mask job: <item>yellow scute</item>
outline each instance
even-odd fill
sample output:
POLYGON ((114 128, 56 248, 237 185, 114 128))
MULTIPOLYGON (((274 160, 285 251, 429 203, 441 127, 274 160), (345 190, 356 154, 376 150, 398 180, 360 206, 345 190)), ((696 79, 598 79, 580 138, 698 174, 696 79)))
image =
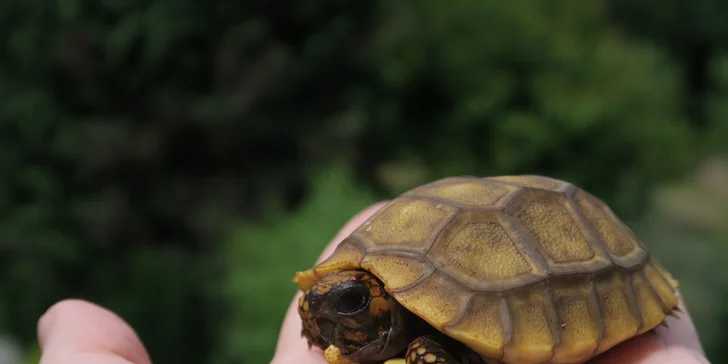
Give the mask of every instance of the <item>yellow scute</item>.
POLYGON ((515 192, 518 187, 502 184, 498 184, 485 180, 472 179, 460 181, 459 183, 438 183, 423 186, 415 190, 412 194, 418 196, 426 196, 442 198, 464 206, 481 206, 485 207, 494 205, 501 199, 510 193, 515 192))
POLYGON ((455 284, 454 284, 440 272, 436 272, 425 280, 410 289, 400 292, 394 293, 394 297, 405 307, 417 315, 424 319, 433 326, 440 329, 455 320, 466 305, 469 298, 470 292, 455 284))
POLYGON ((418 260, 397 256, 372 254, 364 258, 361 264, 362 268, 370 272, 381 279, 385 283, 385 287, 388 292, 395 291, 409 286, 429 275, 433 272, 434 268, 431 264, 418 260))
POLYGON ((506 340, 505 326, 501 317, 508 312, 505 303, 502 298, 491 295, 476 295, 472 300, 468 309, 465 313, 462 320, 454 325, 446 327, 445 332, 458 339, 465 344, 477 352, 488 357, 497 358, 503 356, 503 346, 506 340))
POLYGON ((397 248, 412 249, 424 252, 429 246, 432 240, 454 214, 457 209, 447 205, 428 200, 416 200, 406 197, 400 197, 381 209, 375 217, 365 223, 355 230, 353 236, 379 248, 397 248))
POLYGON ((515 244, 502 226, 496 221, 479 221, 457 225, 445 232, 430 252, 433 257, 449 270, 453 270, 462 278, 473 278, 480 282, 490 282, 525 274, 531 272, 531 267, 529 263, 518 250, 515 244))

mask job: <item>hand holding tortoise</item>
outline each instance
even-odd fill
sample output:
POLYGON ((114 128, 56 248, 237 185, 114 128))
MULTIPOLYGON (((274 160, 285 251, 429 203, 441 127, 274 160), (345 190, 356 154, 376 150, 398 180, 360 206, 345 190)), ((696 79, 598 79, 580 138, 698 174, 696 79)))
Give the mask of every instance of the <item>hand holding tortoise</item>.
POLYGON ((701 359, 702 352, 690 320, 678 310, 677 283, 646 251, 636 238, 601 201, 568 183, 543 177, 519 176, 483 179, 451 178, 420 187, 395 200, 386 210, 369 220, 370 213, 349 225, 336 241, 342 241, 335 254, 315 269, 298 274, 296 280, 306 295, 299 299, 293 320, 303 320, 303 333, 309 343, 322 349, 332 343, 356 361, 382 361, 404 352, 409 362, 434 362, 450 364, 491 362, 497 360, 509 363, 541 362, 570 363, 592 359, 596 362, 635 362, 669 356, 685 364, 701 359), (665 320, 667 314, 680 318, 677 326, 688 328, 690 334, 677 341, 655 326, 675 320, 665 320), (434 267, 418 258, 418 251, 426 251, 437 263, 434 267), (518 268, 518 258, 527 262, 518 268), (669 345, 683 342, 685 347, 669 345), (548 287, 539 284, 548 279, 548 287))

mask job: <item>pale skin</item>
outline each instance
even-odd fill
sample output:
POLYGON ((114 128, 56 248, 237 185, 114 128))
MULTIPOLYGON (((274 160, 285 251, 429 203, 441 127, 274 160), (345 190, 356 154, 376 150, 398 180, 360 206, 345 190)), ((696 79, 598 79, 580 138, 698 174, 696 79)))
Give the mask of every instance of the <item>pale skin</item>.
MULTIPOLYGON (((143 345, 132 328, 114 313, 89 302, 78 300, 66 300, 53 305, 40 319, 38 325, 38 336, 43 352, 40 364, 152 364, 143 345)), ((683 312, 678 314, 680 319, 668 318, 669 328, 659 327, 655 334, 646 334, 628 341, 616 347, 590 364, 620 363, 625 364, 696 364, 708 363, 693 324, 683 304, 683 312)), ((316 349, 309 349, 301 334, 301 322, 297 312, 297 295, 290 306, 283 323, 275 354, 271 364, 325 363, 322 352, 316 349)), ((329 256, 338 242, 384 205, 380 203, 366 209, 347 223, 323 252, 319 261, 329 256)))

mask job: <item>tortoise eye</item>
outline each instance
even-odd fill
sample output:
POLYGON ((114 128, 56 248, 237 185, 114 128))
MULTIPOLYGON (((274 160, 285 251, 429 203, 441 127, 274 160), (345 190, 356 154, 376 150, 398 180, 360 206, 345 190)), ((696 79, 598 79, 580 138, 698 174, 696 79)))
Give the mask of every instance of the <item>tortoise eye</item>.
POLYGON ((336 302, 336 308, 340 314, 352 314, 360 311, 366 307, 370 301, 371 297, 367 288, 362 286, 357 285, 346 288, 338 296, 336 302))

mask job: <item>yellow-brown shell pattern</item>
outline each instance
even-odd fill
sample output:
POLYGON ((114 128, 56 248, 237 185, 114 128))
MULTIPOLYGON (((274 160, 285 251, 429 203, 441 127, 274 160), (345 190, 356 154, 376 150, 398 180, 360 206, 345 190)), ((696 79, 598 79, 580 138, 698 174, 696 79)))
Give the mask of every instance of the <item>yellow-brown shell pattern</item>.
POLYGON ((364 268, 382 280, 387 291, 404 306, 443 332, 464 343, 484 357, 507 363, 570 363, 584 361, 634 336, 653 329, 678 305, 677 282, 654 260, 633 233, 601 200, 567 182, 540 176, 504 176, 491 178, 458 177, 446 178, 411 190, 389 203, 342 241, 332 256, 309 271, 298 273, 295 280, 304 291, 325 274, 342 269, 364 268))

